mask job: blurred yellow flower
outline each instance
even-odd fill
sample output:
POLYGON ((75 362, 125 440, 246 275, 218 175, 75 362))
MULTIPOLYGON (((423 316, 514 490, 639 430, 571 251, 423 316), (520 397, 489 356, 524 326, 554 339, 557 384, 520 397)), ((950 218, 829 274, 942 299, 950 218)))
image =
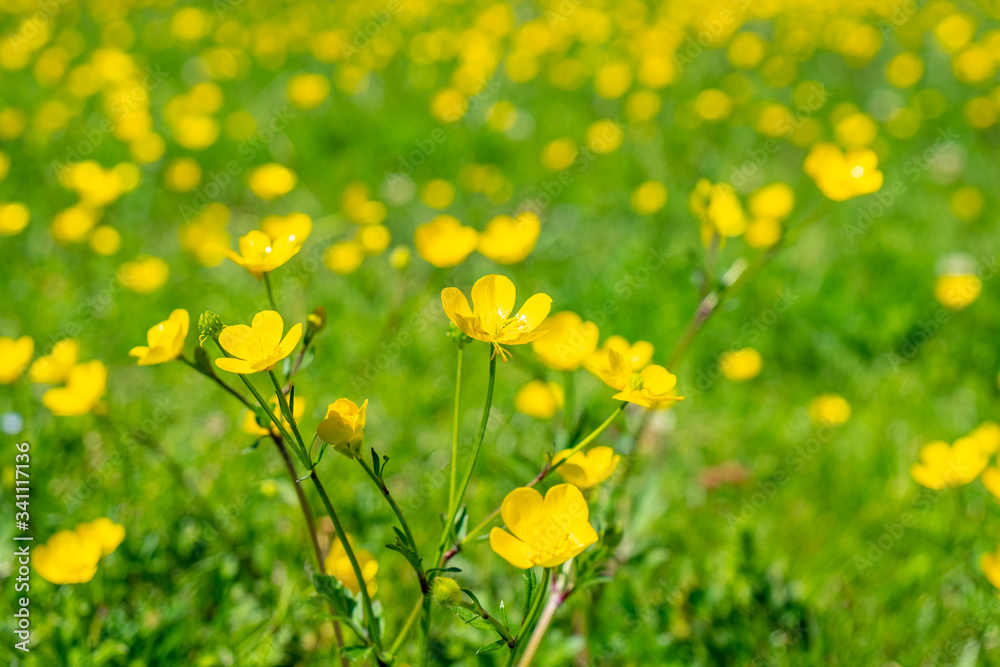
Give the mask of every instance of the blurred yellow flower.
POLYGON ((752 215, 757 218, 768 218, 778 220, 784 220, 791 212, 794 205, 794 192, 788 184, 781 182, 776 182, 757 189, 748 196, 748 207, 752 215))
POLYGON ((148 256, 139 256, 135 260, 123 263, 119 268, 116 275, 122 286, 129 290, 142 294, 146 294, 157 290, 165 284, 169 276, 169 266, 166 261, 158 257, 148 256))
POLYGON ((612 120, 605 119, 597 121, 588 127, 586 134, 586 141, 587 145, 594 153, 601 154, 605 154, 613 152, 620 147, 624 139, 624 129, 612 120))
POLYGON ((601 97, 608 99, 616 99, 622 97, 630 88, 632 81, 632 74, 630 66, 623 62, 612 62, 603 65, 595 72, 594 80, 595 92, 601 97))
POLYGON ((689 199, 689 208, 701 223, 701 237, 704 244, 709 244, 715 234, 722 238, 739 236, 744 232, 746 225, 746 217, 735 189, 727 183, 712 184, 708 179, 700 179, 689 199))
POLYGON ((298 343, 302 333, 302 323, 293 325, 282 340, 284 323, 278 312, 267 310, 255 315, 250 326, 242 325, 226 326, 219 336, 219 345, 232 356, 216 359, 216 365, 223 370, 240 374, 247 374, 271 370, 277 363, 290 355, 298 343))
MULTIPOLYGON (((269 422, 269 428, 262 427, 257 421, 256 413, 250 410, 245 410, 241 426, 241 430, 246 433, 257 436, 266 436, 269 434, 277 435, 281 432, 273 423, 269 422)), ((291 406, 294 419, 298 425, 305 412, 306 404, 305 400, 296 395, 294 399, 294 405, 291 406)), ((287 420, 281 414, 278 397, 275 396, 269 400, 271 408, 281 421, 285 428, 290 430, 291 426, 287 420)))
POLYGON ((998 500, 1000 500, 1000 469, 996 466, 990 466, 983 470, 981 476, 981 480, 986 489, 998 500))
POLYGON ((401 270, 405 268, 409 265, 411 254, 410 249, 404 245, 395 246, 390 254, 389 263, 396 270, 401 270))
POLYGON ((20 203, 10 203, 6 204, 0 204, 0 236, 11 236, 19 233, 26 227, 30 219, 30 213, 26 206, 20 203))
POLYGON ((578 152, 576 145, 570 139, 560 138, 549 143, 543 150, 541 157, 542 164, 548 169, 554 171, 560 171, 571 166, 576 159, 578 152))
POLYGON ((544 498, 533 488, 524 487, 516 489, 507 495, 501 506, 501 516, 510 532, 498 527, 491 529, 490 544, 493 551, 517 568, 528 569, 536 565, 549 568, 563 564, 597 541, 598 535, 589 522, 589 509, 580 489, 571 484, 559 484, 549 489, 544 498))
POLYGON ((92 249, 99 255, 108 256, 115 254, 119 250, 121 243, 121 237, 118 231, 109 225, 102 225, 93 230, 89 242, 92 249))
POLYGON ((612 397, 617 400, 625 401, 651 409, 668 407, 684 398, 676 395, 676 377, 660 365, 648 365, 639 370, 634 369, 633 365, 615 349, 607 348, 607 365, 593 364, 588 368, 610 387, 619 391, 612 397))
POLYGON ((992 421, 985 421, 968 435, 979 442, 985 454, 990 455, 997 453, 1000 449, 1000 424, 992 421))
POLYGON ((540 222, 536 214, 530 211, 520 213, 513 218, 503 215, 495 217, 488 222, 484 231, 479 235, 478 250, 481 254, 499 264, 514 264, 524 260, 534 249, 540 233, 540 222))
POLYGON ((570 311, 563 311, 549 316, 541 326, 546 330, 546 334, 532 343, 533 350, 546 366, 554 370, 564 371, 575 370, 589 360, 596 351, 599 337, 599 330, 595 323, 583 320, 578 314, 570 311))
POLYGON ((36 383, 53 384, 61 383, 67 379, 71 371, 77 362, 79 351, 79 343, 74 339, 63 339, 55 344, 48 355, 38 358, 31 366, 29 370, 29 377, 31 381, 36 383))
MULTIPOLYGON (((360 587, 355 573, 343 545, 340 540, 335 538, 324 563, 324 568, 327 575, 335 577, 349 590, 355 594, 360 594, 360 587)), ((348 535, 348 540, 359 564, 368 594, 373 596, 378 589, 375 579, 379 567, 377 562, 368 550, 353 547, 355 543, 352 537, 348 535)))
POLYGON ((226 248, 226 254, 232 261, 246 269, 257 278, 262 278, 264 274, 270 272, 283 265, 299 252, 303 244, 312 231, 312 220, 304 213, 292 213, 287 216, 268 216, 261 221, 261 230, 253 230, 239 239, 239 253, 226 248))
POLYGON ((436 267, 444 268, 458 265, 468 257, 476 248, 479 242, 479 235, 474 228, 463 226, 457 218, 449 215, 439 215, 429 222, 419 226, 415 233, 415 245, 421 257, 436 267))
POLYGON ((420 195, 423 202, 432 208, 439 209, 445 209, 453 203, 455 196, 455 189, 453 185, 447 181, 442 179, 435 179, 430 181, 423 187, 420 195))
POLYGON ((989 458, 982 450, 980 443, 972 438, 967 437, 958 439, 951 447, 944 441, 931 442, 922 447, 919 454, 920 462, 912 465, 910 470, 912 478, 920 484, 930 489, 939 489, 964 485, 976 479, 987 466, 989 458))
POLYGON ((391 241, 391 234, 389 230, 386 226, 378 224, 362 226, 357 231, 356 236, 356 240, 361 246, 365 255, 372 256, 380 254, 386 250, 391 241))
POLYGON ((825 196, 835 201, 842 201, 861 195, 876 192, 881 188, 883 181, 883 173, 877 169, 878 163, 876 154, 870 149, 853 150, 845 154, 839 147, 829 143, 820 143, 815 145, 805 160, 804 170, 814 181, 825 196))
POLYGON ((189 313, 183 309, 175 309, 170 315, 168 319, 150 328, 147 333, 147 346, 139 346, 131 348, 129 355, 138 358, 138 365, 142 366, 158 364, 174 360, 182 355, 184 344, 189 328, 189 313))
POLYGON ((641 215, 649 215, 655 213, 664 207, 667 201, 668 195, 666 187, 658 181, 646 181, 637 188, 631 195, 631 205, 633 210, 641 215))
POLYGON ((980 567, 986 577, 995 588, 1000 589, 1000 546, 998 546, 996 553, 986 553, 981 556, 980 561, 980 567))
POLYGON ((846 423, 851 415, 851 406, 844 398, 836 394, 831 393, 819 396, 809 403, 809 413, 811 418, 815 423, 823 425, 840 425, 846 423))
POLYGON ((922 78, 924 71, 924 62, 917 54, 911 53, 902 53, 892 59, 886 67, 886 76, 889 82, 894 86, 898 88, 908 88, 914 85, 922 78))
POLYGON ((864 148, 871 145, 877 137, 878 127, 874 120, 866 114, 859 112, 854 112, 846 116, 837 123, 834 129, 838 142, 848 149, 855 149, 864 148))
POLYGON ((436 94, 431 103, 431 114, 438 120, 445 123, 455 123, 462 119, 468 111, 469 105, 467 97, 456 89, 445 89, 436 94))
POLYGON ((453 287, 444 288, 441 295, 443 309, 450 320, 471 338, 492 344, 494 357, 498 352, 505 363, 511 355, 501 345, 526 344, 543 336, 547 332, 535 330, 547 317, 551 307, 551 298, 545 293, 536 294, 526 300, 517 314, 511 317, 516 297, 515 287, 511 280, 501 275, 488 275, 478 279, 471 290, 474 309, 470 309, 468 301, 462 291, 453 287))
POLYGON ((557 469, 558 473, 568 482, 584 490, 592 488, 606 480, 613 474, 619 463, 621 458, 611 447, 599 446, 591 449, 586 453, 578 452, 570 456, 570 450, 563 450, 557 453, 553 459, 553 464, 565 460, 557 469))
POLYGON ((943 275, 938 277, 935 283, 934 292, 935 297, 940 304, 952 310, 960 310, 970 305, 977 300, 981 293, 982 287, 982 282, 977 276, 970 274, 960 274, 956 275, 943 275))
POLYGON ((98 563, 101 556, 101 548, 98 542, 83 536, 75 530, 64 530, 53 534, 46 543, 35 547, 32 556, 32 563, 35 570, 42 578, 54 584, 69 584, 84 583, 90 581, 96 573, 98 563))
POLYGON ((711 121, 716 121, 721 120, 729 116, 732 108, 732 100, 724 91, 716 89, 706 89, 699 94, 695 101, 695 109, 700 116, 705 119, 711 121))
POLYGON ((541 419, 548 419, 554 416, 564 406, 564 391, 560 384, 537 379, 528 382, 520 388, 515 397, 515 409, 523 414, 541 419))
POLYGON ((0 336, 0 384, 10 384, 19 379, 31 361, 34 350, 34 340, 28 336, 23 336, 17 339, 0 336))
POLYGON ((756 349, 748 347, 723 353, 719 360, 722 372, 727 379, 738 382, 749 380, 760 374, 762 367, 762 357, 756 349))
POLYGON ((93 361, 75 365, 69 373, 65 386, 50 389, 43 394, 42 402, 55 416, 77 416, 85 414, 91 410, 103 396, 106 390, 107 374, 107 369, 104 364, 99 361, 93 361))
POLYGON ((347 275, 354 272, 362 265, 365 255, 365 247, 357 241, 351 240, 332 244, 324 251, 323 258, 324 265, 334 272, 343 275, 347 275))
POLYGON ((326 415, 317 428, 317 434, 320 439, 332 446, 340 453, 350 458, 361 456, 361 448, 363 443, 366 418, 367 399, 359 406, 349 399, 341 398, 329 405, 326 415))
POLYGON ((647 365, 652 358, 654 351, 653 345, 645 340, 630 344, 624 337, 613 335, 606 339, 601 349, 595 352, 588 363, 588 367, 599 375, 603 373, 610 373, 610 352, 615 351, 622 357, 629 368, 634 371, 639 371, 647 365))
POLYGON ((50 233, 57 242, 66 243, 82 242, 101 216, 99 212, 83 206, 77 205, 61 211, 54 216, 50 226, 50 233))
POLYGON ((174 159, 166 165, 164 172, 164 184, 167 189, 176 192, 185 192, 195 189, 202 178, 202 170, 197 161, 189 157, 174 159))
POLYGON ((105 517, 101 517, 89 523, 82 523, 76 526, 75 531, 84 539, 98 544, 102 556, 106 556, 114 552, 125 538, 125 532, 124 527, 105 517))
POLYGON ((278 198, 290 192, 295 186, 297 182, 297 175, 286 167, 277 163, 268 163, 254 169, 249 176, 249 186, 256 196, 263 200, 270 201, 278 198))
POLYGON ((760 249, 769 248, 776 244, 781 238, 782 234, 782 228, 781 223, 777 220, 766 218, 759 218, 750 221, 747 225, 744 235, 744 239, 748 246, 760 249))
POLYGON ((295 76, 289 81, 287 92, 288 98, 292 105, 303 110, 311 110, 323 103, 330 94, 330 81, 321 74, 313 73, 303 73, 295 76))

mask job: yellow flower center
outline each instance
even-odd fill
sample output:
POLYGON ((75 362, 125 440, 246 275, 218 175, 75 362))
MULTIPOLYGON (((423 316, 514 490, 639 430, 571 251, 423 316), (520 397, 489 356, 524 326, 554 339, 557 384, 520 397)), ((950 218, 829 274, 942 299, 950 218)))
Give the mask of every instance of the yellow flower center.
POLYGON ((644 385, 644 380, 643 376, 639 373, 632 373, 628 379, 628 385, 630 390, 635 391, 639 391, 643 389, 644 385))

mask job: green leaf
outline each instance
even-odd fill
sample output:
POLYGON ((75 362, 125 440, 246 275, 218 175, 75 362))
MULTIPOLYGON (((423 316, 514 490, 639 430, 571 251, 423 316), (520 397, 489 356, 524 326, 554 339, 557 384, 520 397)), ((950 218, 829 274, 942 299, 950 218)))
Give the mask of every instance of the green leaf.
POLYGON ((257 449, 259 445, 263 438, 258 438, 248 447, 241 451, 241 454, 247 454, 251 453, 257 449))
POLYGON ((194 361, 196 366, 204 373, 210 377, 215 377, 215 373, 209 356, 206 350, 199 346, 195 348, 194 355, 194 361))
POLYGON ((335 610, 339 613, 347 617, 351 617, 356 607, 357 603, 353 596, 347 591, 339 580, 331 576, 319 573, 313 573, 313 583, 317 593, 330 602, 335 610))
POLYGON ((320 450, 314 465, 318 465, 322 458, 325 452, 328 447, 328 443, 324 442, 323 443, 320 450))
POLYGON ((494 642, 483 646, 477 650, 477 654, 491 652, 496 651, 507 646, 506 641, 502 639, 494 642))
POLYGON ((478 614, 468 609, 458 606, 452 606, 449 608, 467 624, 478 629, 489 630, 495 630, 492 625, 478 614))
POLYGON ((507 614, 504 602, 501 600, 499 607, 499 615, 501 622, 505 628, 509 630, 509 623, 507 614))
POLYGON ((526 621, 534 600, 537 593, 537 579, 533 568, 529 568, 528 570, 524 571, 523 575, 525 582, 525 597, 523 605, 522 624, 526 621))
POLYGON ((379 457, 373 446, 371 452, 374 474, 381 479, 380 464, 379 457))
POLYGON ((343 649, 341 653, 346 658, 351 661, 357 661, 369 659, 372 655, 372 651, 371 647, 363 646, 351 646, 343 649))

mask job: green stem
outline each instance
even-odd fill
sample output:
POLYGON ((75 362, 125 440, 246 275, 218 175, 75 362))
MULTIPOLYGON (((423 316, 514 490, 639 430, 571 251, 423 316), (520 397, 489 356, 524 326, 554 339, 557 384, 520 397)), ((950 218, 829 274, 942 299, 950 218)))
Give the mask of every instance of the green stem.
POLYGON ((431 595, 424 595, 422 602, 422 645, 420 651, 420 663, 421 667, 427 667, 429 664, 430 650, 430 639, 432 624, 433 601, 431 595))
POLYGON ((572 371, 565 371, 563 379, 564 393, 564 424, 565 438, 564 443, 568 444, 573 436, 573 427, 575 420, 575 396, 574 375, 572 371))
POLYGON ((402 646, 408 635, 414 623, 419 616, 422 609, 425 596, 423 596, 417 602, 413 609, 407 618, 396 639, 390 647, 389 652, 392 656, 396 655, 402 646))
POLYGON ((300 433, 291 408, 286 397, 281 383, 272 369, 267 372, 275 389, 279 405, 294 434, 300 450, 303 461, 307 469, 312 469, 313 465, 308 455, 308 450, 300 433))
POLYGON ((373 611, 371 599, 358 561, 337 514, 324 488, 313 467, 310 471, 310 477, 326 509, 351 565, 357 581, 364 611, 365 620, 372 643, 377 652, 381 652, 381 639, 376 618, 373 611))
POLYGON ((460 395, 462 371, 463 351, 463 347, 459 344, 457 355, 457 363, 455 391, 452 441, 450 474, 449 497, 448 507, 450 508, 454 503, 457 483, 457 469, 459 430, 460 422, 460 395))
POLYGON ((242 403, 252 411, 254 409, 252 404, 241 394, 224 382, 217 376, 212 373, 207 372, 203 369, 182 355, 177 358, 194 370, 218 384, 223 389, 242 403))
POLYGON ((516 639, 520 639, 525 633, 530 631, 535 622, 542 605, 543 600, 545 599, 548 593, 548 586, 551 576, 551 568, 544 568, 542 582, 540 587, 541 593, 537 595, 529 611, 522 624, 521 628, 516 639))
POLYGON ((456 605, 475 613, 484 620, 491 624, 500 636, 507 644, 510 649, 515 646, 515 640, 499 620, 491 615, 479 604, 473 602, 457 601, 456 605))
POLYGON ((267 293, 272 310, 276 312, 278 311, 275 298, 274 297, 271 284, 269 278, 269 272, 263 272, 263 279, 266 287, 267 293))
POLYGON ((486 400, 479 428, 469 462, 454 501, 449 507, 449 514, 439 543, 437 557, 434 562, 440 562, 445 550, 445 546, 448 542, 459 507, 466 492, 478 458, 487 427, 491 408, 496 371, 496 355, 493 355, 490 360, 489 377, 486 400))
MULTIPOLYGON (((382 494, 399 521, 410 548, 416 553, 417 549, 416 542, 409 526, 401 510, 384 482, 384 480, 377 475, 369 464, 361 457, 355 458, 382 494)), ((429 590, 425 575, 422 568, 413 565, 420 582, 422 594, 427 594, 429 590)))
POLYGON ((563 589, 557 585, 554 585, 539 619, 530 638, 524 653, 517 667, 529 667, 556 612, 571 593, 572 589, 563 589))

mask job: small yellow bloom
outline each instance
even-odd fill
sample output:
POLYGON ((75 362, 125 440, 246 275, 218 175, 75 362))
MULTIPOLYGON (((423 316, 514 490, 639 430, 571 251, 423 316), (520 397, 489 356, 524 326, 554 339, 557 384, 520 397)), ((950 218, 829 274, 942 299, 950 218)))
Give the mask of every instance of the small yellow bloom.
POLYGON ((100 518, 92 522, 78 524, 74 530, 63 530, 52 535, 46 543, 34 549, 32 562, 37 573, 52 584, 70 584, 90 582, 96 572, 100 558, 114 552, 124 539, 124 527, 106 518, 100 518))
MULTIPOLYGON (((257 436, 267 436, 269 433, 277 436, 280 432, 273 423, 269 423, 269 429, 263 427, 257 422, 256 413, 250 410, 245 410, 241 430, 249 434, 257 436)), ((296 395, 292 409, 293 416, 296 423, 299 423, 305 412, 306 405, 305 400, 296 395)), ((286 429, 290 430, 292 426, 285 420, 280 411, 278 397, 274 396, 270 401, 271 408, 275 415, 279 418, 286 429)))
POLYGON ((90 247, 99 255, 107 256, 114 255, 119 249, 121 245, 121 237, 118 231, 114 228, 108 225, 101 225, 93 230, 89 240, 90 247))
POLYGON ((34 340, 28 336, 23 336, 17 339, 6 337, 0 337, 0 384, 11 384, 20 378, 25 369, 31 361, 34 350, 34 340))
POLYGON ((99 361, 93 361, 76 365, 70 372, 65 386, 49 389, 42 397, 43 404, 56 416, 77 416, 85 414, 91 410, 103 396, 106 390, 107 376, 107 368, 99 361))
POLYGON ((445 209, 453 203, 455 196, 455 187, 447 181, 442 179, 434 179, 425 184, 422 189, 420 196, 423 202, 433 209, 445 209))
POLYGON ((328 406, 328 410, 324 419, 317 427, 317 435, 325 442, 332 446, 340 453, 350 458, 361 456, 361 448, 363 443, 366 418, 367 398, 359 408, 352 400, 341 398, 328 406))
POLYGON ((365 255, 365 249, 362 244, 354 240, 350 240, 332 244, 324 251, 323 258, 324 265, 332 271, 341 275, 347 275, 354 272, 362 265, 365 255))
POLYGON ((1000 469, 996 466, 987 467, 982 473, 981 478, 982 483, 993 496, 1000 502, 1000 469))
POLYGON ((556 383, 539 380, 532 380, 521 387, 515 397, 515 409, 524 414, 541 419, 548 419, 554 416, 564 405, 564 392, 562 387, 556 383))
MULTIPOLYGON (((327 574, 336 578, 348 589, 357 595, 360 591, 359 584, 351 563, 342 544, 339 539, 335 539, 325 560, 324 567, 327 574)), ((359 564, 368 594, 373 596, 378 589, 375 579, 379 567, 378 563, 368 550, 353 547, 355 543, 352 537, 348 535, 348 540, 353 549, 356 558, 359 564)))
POLYGON ((56 343, 48 355, 38 358, 32 365, 29 371, 29 378, 33 383, 55 384, 65 381, 76 364, 79 352, 79 343, 74 339, 65 339, 56 343))
POLYGON ((127 289, 142 294, 150 293, 157 290, 165 284, 169 276, 169 266, 166 261, 158 257, 146 256, 138 256, 136 260, 123 263, 118 269, 117 276, 120 283, 127 289))
POLYGON ((666 187, 658 181, 645 181, 631 194, 631 205, 633 210, 640 215, 650 215, 660 210, 666 204, 668 197, 668 193, 666 187))
POLYGON ((936 489, 959 486, 970 483, 987 467, 989 457, 983 453, 980 443, 975 439, 967 437, 958 439, 951 447, 944 441, 931 442, 921 448, 919 455, 921 462, 912 465, 910 471, 913 479, 927 488, 936 489))
POLYGON ((288 98, 292 105, 300 109, 307 110, 316 108, 328 97, 330 90, 330 81, 321 74, 313 73, 303 73, 295 76, 289 81, 287 92, 288 98))
POLYGON ((568 450, 563 450, 557 453, 553 459, 553 464, 565 460, 556 470, 566 481, 582 489, 590 489, 606 480, 613 474, 619 463, 621 458, 612 448, 604 446, 597 446, 585 453, 578 452, 570 456, 568 450))
POLYGON ((610 365, 610 351, 614 350, 623 358, 628 366, 634 371, 638 371, 645 367, 651 360, 654 352, 654 346, 646 341, 641 341, 631 344, 621 336, 613 335, 606 339, 601 349, 595 352, 588 363, 588 366, 609 373, 610 365))
POLYGON ((983 452, 988 455, 992 455, 1000 451, 1000 425, 992 421, 986 421, 979 426, 970 433, 968 436, 980 442, 983 452))
POLYGON ((251 374, 257 372, 271 370, 277 363, 290 355, 298 343, 302 333, 302 323, 293 325, 282 340, 283 320, 277 312, 268 310, 261 312, 254 316, 251 326, 239 325, 225 327, 219 336, 219 344, 232 356, 216 359, 216 365, 223 370, 240 374, 251 374))
POLYGON ((759 352, 752 348, 744 348, 739 350, 729 351, 722 354, 719 361, 722 372, 728 379, 738 382, 749 380, 760 374, 762 367, 762 358, 759 352))
POLYGON ((598 326, 592 322, 585 321, 576 313, 569 311, 562 311, 547 318, 542 326, 548 332, 544 336, 533 342, 532 346, 535 352, 545 365, 554 370, 566 371, 577 369, 587 361, 596 351, 599 335, 598 326))
POLYGON ((439 215, 429 222, 418 227, 415 233, 415 245, 420 256, 433 265, 440 268, 456 266, 466 259, 476 248, 479 242, 479 235, 474 228, 463 226, 457 218, 449 215, 439 215))
POLYGON ((20 203, 10 203, 8 204, 0 204, 0 236, 9 236, 17 234, 23 230, 27 225, 30 219, 30 212, 27 207, 20 203))
POLYGON ((478 250, 483 255, 500 264, 513 264, 523 261, 534 249, 540 233, 540 222, 536 214, 529 212, 524 212, 513 218, 505 215, 498 216, 489 221, 485 229, 479 237, 478 250))
POLYGON ((981 293, 982 287, 982 282, 977 276, 970 274, 954 274, 939 276, 936 281, 934 291, 935 297, 939 303, 952 310, 960 310, 970 305, 977 300, 981 293))
POLYGON ((980 567, 984 574, 993 586, 1000 589, 1000 546, 998 546, 996 553, 986 553, 981 556, 980 563, 980 567))
POLYGON ((124 539, 125 535, 124 527, 103 516, 89 523, 80 523, 74 530, 85 539, 96 542, 99 546, 102 556, 106 556, 115 551, 124 539))
POLYGON ((544 498, 533 488, 524 487, 516 489, 506 496, 501 507, 501 516, 510 532, 498 527, 491 529, 490 544, 492 550, 517 568, 528 569, 536 565, 548 568, 560 565, 579 554, 599 538, 589 522, 589 509, 580 489, 571 484, 560 484, 551 488, 544 498))
POLYGON ((782 233, 782 228, 781 224, 778 220, 767 218, 758 218, 748 222, 744 235, 744 240, 748 246, 760 249, 769 248, 773 246, 781 239, 782 233))
POLYGON ((708 245, 714 235, 724 238, 739 236, 744 232, 746 225, 746 217, 739 199, 734 188, 726 183, 713 184, 706 179, 701 179, 689 198, 689 208, 699 220, 701 224, 701 235, 703 243, 708 245))
POLYGON ((290 192, 295 186, 297 182, 297 175, 285 166, 275 163, 268 163, 253 170, 249 177, 249 185, 254 194, 261 199, 268 201, 276 199, 290 192))
POLYGON ((842 397, 833 393, 822 395, 814 399, 809 405, 809 413, 811 418, 815 423, 827 426, 845 424, 851 416, 851 405, 842 397))
POLYGON ((883 181, 883 173, 877 169, 878 161, 876 153, 868 148, 849 151, 845 154, 839 147, 830 143, 819 143, 814 146, 805 161, 803 169, 815 182, 824 195, 835 201, 842 201, 861 195, 876 192, 881 188, 883 181))
POLYGON ((652 409, 669 407, 684 398, 676 395, 676 377, 660 365, 641 365, 635 363, 637 355, 628 358, 616 349, 606 345, 601 354, 594 355, 588 369, 613 389, 619 390, 612 398, 652 409))
POLYGON ((760 188, 751 193, 748 200, 748 207, 753 216, 760 218, 766 218, 778 220, 783 220, 790 214, 794 205, 794 192, 790 186, 782 182, 776 182, 760 188))
POLYGON ((262 278, 264 273, 270 272, 283 265, 299 252, 303 244, 312 231, 312 221, 307 215, 300 213, 292 213, 285 217, 269 216, 262 221, 260 230, 253 230, 239 239, 239 253, 226 249, 227 256, 235 263, 245 268, 258 278, 262 278))
POLYGON ((170 315, 168 319, 150 328, 147 333, 147 346, 138 346, 131 349, 129 355, 138 358, 138 365, 142 366, 162 363, 176 359, 183 354, 184 343, 189 329, 189 313, 183 309, 175 309, 170 315))
POLYGON ((547 294, 541 293, 531 296, 514 316, 510 316, 514 306, 516 293, 513 282, 503 275, 488 275, 477 280, 472 289, 473 308, 471 310, 465 296, 459 289, 452 287, 445 288, 441 294, 443 309, 451 321, 469 337, 492 344, 495 356, 498 352, 504 362, 512 355, 500 346, 526 344, 542 336, 547 332, 534 330, 546 319, 551 307, 551 299, 547 294))

